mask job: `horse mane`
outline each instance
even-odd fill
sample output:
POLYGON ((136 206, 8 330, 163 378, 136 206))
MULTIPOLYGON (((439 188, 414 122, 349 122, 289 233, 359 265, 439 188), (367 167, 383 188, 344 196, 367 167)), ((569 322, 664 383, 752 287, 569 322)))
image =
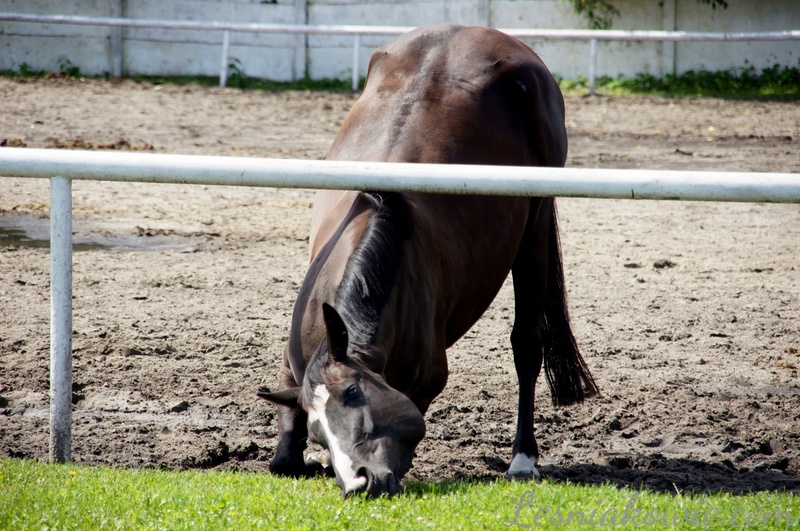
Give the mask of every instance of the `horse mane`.
POLYGON ((368 202, 372 210, 361 240, 348 260, 342 280, 337 291, 335 306, 348 326, 352 343, 356 345, 370 345, 377 335, 381 314, 391 295, 405 252, 405 244, 411 234, 411 218, 409 204, 401 193, 361 192, 360 198, 368 202))

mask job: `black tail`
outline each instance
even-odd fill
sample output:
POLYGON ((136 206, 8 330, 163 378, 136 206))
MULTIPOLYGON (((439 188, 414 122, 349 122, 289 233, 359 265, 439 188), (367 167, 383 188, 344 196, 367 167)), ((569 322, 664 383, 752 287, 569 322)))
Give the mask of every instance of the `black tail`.
POLYGON ((554 201, 553 214, 549 237, 549 254, 547 289, 544 311, 543 335, 544 367, 547 381, 550 388, 554 405, 564 406, 580 402, 587 398, 597 395, 599 391, 581 354, 571 329, 568 311, 556 210, 554 201))

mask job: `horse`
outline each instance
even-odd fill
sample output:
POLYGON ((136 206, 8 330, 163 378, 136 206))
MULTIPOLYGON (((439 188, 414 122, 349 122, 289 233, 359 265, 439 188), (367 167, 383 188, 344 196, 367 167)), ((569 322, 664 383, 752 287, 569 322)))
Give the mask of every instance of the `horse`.
MULTIPOLYGON (((469 330, 491 303, 511 271, 515 302, 514 321, 510 338, 519 385, 517 428, 507 478, 540 478, 536 467, 539 455, 533 427, 534 390, 543 365, 555 405, 575 404, 599 392, 579 351, 569 321, 554 198, 501 197, 367 191, 317 191, 309 238, 310 264, 295 303, 277 391, 262 388, 258 395, 278 405, 279 441, 268 469, 275 474, 304 477, 320 467, 303 459, 308 439, 328 449, 334 475, 345 497, 362 492, 369 497, 399 494, 417 446, 425 435, 424 414, 448 381, 447 349, 469 330)), ((378 48, 372 55, 362 94, 349 112, 326 157, 331 160, 458 164, 564 166, 567 153, 564 101, 559 87, 541 59, 524 43, 492 28, 436 25, 416 29, 378 48)))

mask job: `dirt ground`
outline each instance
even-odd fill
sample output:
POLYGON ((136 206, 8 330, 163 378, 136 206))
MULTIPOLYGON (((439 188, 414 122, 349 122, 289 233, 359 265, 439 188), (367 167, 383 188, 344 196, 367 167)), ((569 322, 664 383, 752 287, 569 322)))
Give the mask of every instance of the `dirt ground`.
MULTIPOLYGON (((610 482, 668 492, 800 489, 800 205, 733 204, 561 199, 559 203, 564 257, 572 317, 578 341, 603 395, 571 408, 553 409, 543 380, 537 390, 536 426, 545 477, 582 483, 610 482)), ((265 471, 277 439, 275 408, 254 395, 259 385, 275 385, 294 299, 305 272, 312 191, 77 182, 73 184, 75 242, 80 244, 74 258, 74 402, 73 455, 76 462, 130 467, 217 468, 265 471)), ((169 153, 321 159, 354 99, 354 95, 300 92, 271 93, 92 80, 0 80, 0 141, 9 146, 142 150, 169 153)), ((568 98, 569 165, 590 167, 800 172, 800 103, 615 97, 568 98)), ((28 239, 46 238, 49 195, 47 181, 2 178, 0 186, 0 354, 0 456, 46 459, 48 453, 49 253, 28 239)), ((509 341, 513 302, 508 284, 479 323, 450 350, 451 380, 427 415, 428 430, 409 478, 426 481, 498 478, 509 464, 514 429, 517 387, 509 341)))

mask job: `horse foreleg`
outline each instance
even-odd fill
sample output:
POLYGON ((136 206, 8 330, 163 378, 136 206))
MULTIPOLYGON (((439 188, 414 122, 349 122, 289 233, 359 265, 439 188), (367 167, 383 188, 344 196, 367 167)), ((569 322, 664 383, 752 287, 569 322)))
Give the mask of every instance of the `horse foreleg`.
MULTIPOLYGON (((309 475, 303 454, 307 446, 308 433, 307 428, 307 415, 301 408, 281 405, 278 408, 279 438, 275 454, 269 465, 270 472, 274 474, 296 477, 309 475)), ((281 371, 280 389, 285 389, 297 386, 290 371, 281 371)))
POLYGON ((547 229, 551 211, 548 200, 541 200, 529 220, 512 269, 515 303, 515 318, 511 336, 511 341, 519 386, 519 397, 517 427, 513 448, 513 459, 505 477, 516 479, 540 479, 540 474, 536 467, 539 456, 538 447, 534 434, 534 403, 535 387, 543 362, 543 349, 541 325, 547 282, 547 229))

